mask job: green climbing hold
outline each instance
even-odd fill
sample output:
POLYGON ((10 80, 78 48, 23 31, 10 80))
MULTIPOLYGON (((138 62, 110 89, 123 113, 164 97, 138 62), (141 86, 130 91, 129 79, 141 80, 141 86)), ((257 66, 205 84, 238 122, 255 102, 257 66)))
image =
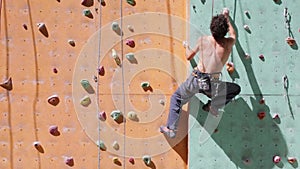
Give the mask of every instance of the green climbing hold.
POLYGON ((86 96, 82 98, 80 102, 81 105, 85 107, 89 106, 91 104, 91 100, 89 96, 86 96))
POLYGON ((136 5, 136 1, 134 0, 127 0, 127 3, 133 6, 135 6, 136 5))
POLYGON ((141 85, 141 87, 145 89, 145 88, 149 88, 150 87, 150 83, 146 81, 147 82, 142 82, 141 85))
POLYGON ((84 9, 83 12, 84 16, 91 16, 92 14, 92 12, 88 9, 84 9))
POLYGON ((82 82, 80 82, 83 88, 90 94, 96 93, 95 92, 93 88, 89 82, 88 80, 84 79, 82 80, 80 81, 82 82))
POLYGON ((117 141, 114 141, 112 145, 115 150, 119 150, 120 148, 120 147, 117 141))
POLYGON ((150 165, 151 163, 151 157, 148 155, 146 155, 142 157, 143 160, 146 165, 150 165))
POLYGON ((135 53, 128 53, 127 52, 126 57, 129 61, 133 61, 135 59, 134 54, 135 53))
POLYGON ((127 118, 133 121, 138 121, 138 118, 136 112, 132 111, 130 111, 129 113, 128 111, 127 118))
POLYGON ((97 146, 103 151, 105 151, 107 148, 102 140, 98 140, 97 142, 97 146))
POLYGON ((120 110, 115 110, 111 112, 110 116, 116 121, 122 116, 122 114, 120 110))

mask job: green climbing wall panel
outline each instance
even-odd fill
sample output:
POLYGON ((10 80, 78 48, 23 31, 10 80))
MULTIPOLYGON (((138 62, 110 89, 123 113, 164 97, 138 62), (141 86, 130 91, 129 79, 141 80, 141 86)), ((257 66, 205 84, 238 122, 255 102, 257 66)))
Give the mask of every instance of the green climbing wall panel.
POLYGON ((235 73, 231 76, 223 69, 223 80, 238 83, 242 88, 241 93, 236 99, 225 107, 223 115, 219 119, 210 117, 207 113, 201 110, 202 105, 206 102, 207 98, 200 94, 193 98, 189 105, 190 114, 189 123, 190 132, 189 139, 189 169, 234 169, 238 168, 261 169, 284 168, 299 168, 297 163, 292 164, 288 163, 287 157, 296 157, 299 162, 300 136, 300 120, 298 114, 300 110, 300 76, 297 71, 300 62, 298 45, 291 47, 284 40, 291 35, 299 43, 300 35, 299 31, 300 25, 299 19, 300 15, 299 8, 300 2, 295 0, 283 1, 276 3, 272 0, 262 1, 217 0, 213 1, 200 0, 191 0, 189 6, 189 42, 193 47, 199 35, 210 34, 209 27, 211 16, 220 13, 224 7, 230 8, 230 15, 238 32, 238 39, 229 60, 233 62, 236 68, 235 73), (290 30, 286 28, 285 9, 286 7, 290 26, 290 30), (272 161, 275 155, 281 156, 281 162, 276 164, 272 161), (256 116, 260 112, 266 112, 266 118, 260 119, 256 116), (288 76, 287 91, 284 87, 283 76, 288 76), (250 33, 244 29, 244 25, 249 25, 250 33), (279 120, 272 119, 275 114, 279 114, 279 120), (265 100, 265 104, 259 103, 262 96, 265 100), (250 59, 245 58, 246 53, 250 55, 250 59), (259 59, 260 54, 264 56, 264 60, 259 59), (248 10, 249 16, 244 13, 248 10))

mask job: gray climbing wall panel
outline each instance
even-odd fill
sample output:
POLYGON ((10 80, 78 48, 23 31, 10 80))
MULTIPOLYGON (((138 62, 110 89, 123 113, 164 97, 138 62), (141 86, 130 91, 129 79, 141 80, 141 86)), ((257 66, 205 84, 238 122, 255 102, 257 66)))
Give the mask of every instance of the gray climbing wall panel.
POLYGON ((190 129, 189 142, 189 169, 204 169, 225 168, 229 169, 240 168, 258 169, 285 168, 299 168, 297 163, 290 164, 286 158, 293 157, 300 158, 299 151, 300 147, 299 134, 300 122, 298 114, 300 110, 300 77, 297 72, 300 61, 298 46, 289 46, 286 41, 286 37, 292 37, 299 42, 300 36, 299 32, 300 24, 299 19, 300 15, 299 8, 300 2, 295 0, 274 2, 273 0, 263 1, 242 1, 236 0, 232 1, 226 0, 219 1, 191 0, 189 6, 189 20, 191 24, 189 31, 189 41, 192 47, 196 41, 196 37, 205 34, 209 34, 209 27, 211 16, 220 13, 224 7, 229 8, 231 17, 238 32, 238 39, 229 60, 235 64, 235 72, 230 76, 226 70, 223 70, 223 80, 238 83, 242 89, 241 94, 232 102, 225 107, 223 115, 219 119, 213 118, 201 110, 202 105, 206 102, 207 98, 201 95, 194 97, 189 105, 190 115, 189 125, 190 129), (285 9, 286 7, 290 26, 290 30, 286 28, 285 9), (281 157, 281 163, 274 163, 273 158, 276 154, 281 157), (266 112, 265 118, 259 120, 257 113, 266 112), (244 29, 244 25, 248 25, 250 29, 249 33, 244 29), (259 104, 263 97, 266 104, 259 104), (250 59, 245 58, 246 53, 250 55, 250 59), (272 119, 278 113, 279 119, 272 119), (283 80, 286 74, 288 81, 283 80), (264 60, 258 57, 264 55, 264 60), (249 16, 244 13, 248 10, 249 16))

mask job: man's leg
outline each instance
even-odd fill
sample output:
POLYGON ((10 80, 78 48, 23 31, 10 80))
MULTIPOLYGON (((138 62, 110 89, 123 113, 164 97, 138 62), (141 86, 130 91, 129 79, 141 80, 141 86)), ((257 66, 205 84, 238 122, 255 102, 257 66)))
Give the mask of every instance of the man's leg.
POLYGON ((223 107, 229 102, 237 95, 240 93, 240 86, 234 83, 228 82, 218 82, 214 83, 213 81, 211 91, 204 94, 213 99, 203 106, 203 110, 208 111, 210 111, 212 114, 217 115, 217 113, 218 109, 223 107))
POLYGON ((188 102, 195 94, 199 92, 199 88, 197 79, 193 76, 191 75, 175 92, 171 97, 170 104, 169 113, 168 117, 167 124, 166 126, 161 126, 160 130, 163 134, 164 133, 168 134, 169 137, 175 137, 178 123, 180 116, 182 106, 188 102))

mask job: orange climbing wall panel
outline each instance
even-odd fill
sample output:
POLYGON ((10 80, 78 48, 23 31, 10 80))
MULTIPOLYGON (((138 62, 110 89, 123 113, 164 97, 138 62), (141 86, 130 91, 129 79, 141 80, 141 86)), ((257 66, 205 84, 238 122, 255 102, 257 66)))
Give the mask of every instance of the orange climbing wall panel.
MULTIPOLYGON (((160 0, 148 1, 137 1, 136 5, 132 6, 123 1, 115 0, 107 1, 105 6, 100 7, 99 1, 95 1, 88 7, 83 5, 78 1, 56 0, 48 1, 26 0, 14 1, 2 0, 0 40, 0 82, 12 77, 13 83, 13 90, 9 92, 0 87, 0 168, 7 169, 14 168, 18 169, 25 168, 101 168, 105 169, 122 168, 138 168, 177 169, 187 168, 187 141, 186 132, 179 133, 179 138, 175 140, 168 140, 158 132, 158 127, 166 121, 170 97, 176 88, 185 78, 187 71, 182 42, 185 38, 185 30, 186 1, 164 1, 160 0), (126 122, 118 124, 110 118, 110 112, 118 108, 123 112, 126 122), (124 41, 110 29, 113 21, 123 24, 124 41), (88 79, 96 92, 88 95, 79 83, 81 79, 88 79), (110 56, 110 52, 113 47, 124 61, 122 67, 118 67, 110 56), (97 74, 97 65, 99 56, 101 65, 105 66, 106 74, 98 78, 98 82, 93 82, 93 76, 97 74), (90 96, 92 103, 89 107, 80 106, 80 99, 86 95, 90 96), (132 121, 126 118, 127 113, 132 110, 136 111, 140 121, 132 121), (134 52, 138 63, 129 63, 124 55, 129 52, 134 52), (55 106, 48 104, 47 99, 53 95, 57 95, 61 101, 55 106), (107 111, 107 121, 98 121, 97 116, 97 111, 107 111), (153 90, 145 92, 139 85, 144 81, 149 81, 153 90), (95 143, 100 139, 104 141, 108 151, 100 151, 95 143), (37 23, 44 23, 48 32, 48 36, 43 35, 37 27, 37 23), (135 49, 125 45, 126 38, 134 38, 136 45, 135 49), (142 155, 151 155, 152 163, 147 167, 142 160, 142 155), (51 135, 48 128, 53 125, 57 125, 59 132, 58 136, 51 135), (65 165, 64 160, 71 156, 74 160, 74 166, 65 165), (93 13, 93 18, 89 18, 83 15, 83 9, 88 9, 93 13), (121 148, 117 151, 111 148, 113 141, 118 141, 121 148), (35 141, 39 142, 43 150, 39 152, 33 145, 35 141), (134 165, 127 161, 130 156, 136 157, 134 165), (120 164, 113 164, 113 157, 119 157, 120 164), (134 26, 134 32, 130 32, 127 28, 128 24, 134 26), (165 100, 165 105, 159 104, 157 100, 165 100), (68 40, 74 40, 74 47, 69 44, 68 40), (57 68, 57 74, 52 70, 57 68), (111 133, 118 133, 119 137, 111 133)), ((187 116, 183 113, 181 124, 183 132, 187 127, 187 116)))

